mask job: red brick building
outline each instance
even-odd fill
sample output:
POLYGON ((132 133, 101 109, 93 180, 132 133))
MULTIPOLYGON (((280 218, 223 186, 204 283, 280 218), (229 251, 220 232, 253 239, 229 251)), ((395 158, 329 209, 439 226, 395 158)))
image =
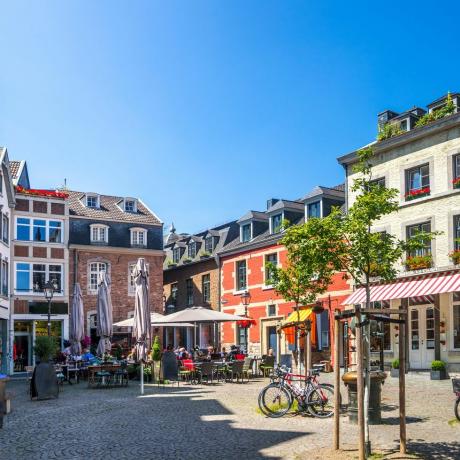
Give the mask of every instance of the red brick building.
MULTIPOLYGON (((139 199, 128 197, 119 197, 72 191, 68 191, 69 221, 70 228, 69 239, 69 281, 71 302, 75 283, 80 283, 83 296, 86 334, 96 343, 97 317, 96 313, 97 283, 98 274, 102 271, 107 271, 111 281, 111 294, 113 309, 113 321, 116 322, 134 316, 134 289, 132 271, 139 257, 145 258, 149 270, 150 296, 151 311, 163 313, 163 246, 162 223, 154 213, 139 199)), ((113 341, 117 342, 130 337, 130 331, 125 328, 115 328, 113 341)))
MULTIPOLYGON (((245 311, 242 294, 249 295, 248 315, 257 323, 248 329, 248 343, 246 344, 246 330, 234 323, 222 324, 222 344, 227 347, 232 344, 247 345, 248 352, 257 355, 266 354, 269 348, 273 348, 277 354, 290 354, 293 348, 282 335, 281 350, 277 350, 277 328, 288 315, 293 312, 294 302, 287 302, 276 293, 272 286, 266 284, 269 277, 266 263, 271 262, 281 267, 286 263, 286 249, 278 243, 282 236, 281 229, 281 222, 286 219, 295 224, 299 224, 309 218, 326 216, 334 206, 342 206, 344 202, 344 193, 341 187, 332 188, 316 187, 313 191, 300 200, 294 201, 272 199, 267 202, 267 211, 261 212, 251 211, 238 220, 241 235, 220 252, 222 312, 244 315, 245 311)), ((325 308, 329 306, 329 295, 332 309, 340 307, 342 301, 351 291, 349 283, 338 272, 335 276, 328 293, 322 296, 325 308)), ((316 349, 323 356, 329 354, 330 342, 330 330, 329 311, 325 310, 321 315, 317 315, 316 349)))

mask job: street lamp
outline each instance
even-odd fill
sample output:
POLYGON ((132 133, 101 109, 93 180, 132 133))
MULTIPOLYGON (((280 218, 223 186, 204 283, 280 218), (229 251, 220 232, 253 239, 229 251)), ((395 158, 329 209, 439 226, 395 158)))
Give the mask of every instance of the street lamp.
MULTIPOLYGON (((245 308, 245 316, 248 317, 248 306, 250 302, 250 296, 251 298, 249 291, 245 290, 241 295, 241 301, 245 308)), ((248 348, 248 327, 246 327, 245 330, 245 342, 246 352, 248 348)))
POLYGON ((57 290, 57 286, 55 280, 51 281, 46 282, 44 286, 44 291, 45 299, 46 299, 48 303, 47 334, 49 338, 51 335, 51 301, 53 297, 54 291, 57 290))

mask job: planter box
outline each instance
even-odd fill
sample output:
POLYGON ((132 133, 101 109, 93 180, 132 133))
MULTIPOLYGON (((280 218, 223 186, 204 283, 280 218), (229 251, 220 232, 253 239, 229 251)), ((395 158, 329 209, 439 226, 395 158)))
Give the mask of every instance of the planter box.
POLYGON ((391 368, 390 373, 391 377, 399 378, 399 369, 391 368))
POLYGON ((446 371, 447 370, 441 370, 437 371, 431 370, 430 373, 430 379, 433 380, 443 380, 447 378, 446 371))

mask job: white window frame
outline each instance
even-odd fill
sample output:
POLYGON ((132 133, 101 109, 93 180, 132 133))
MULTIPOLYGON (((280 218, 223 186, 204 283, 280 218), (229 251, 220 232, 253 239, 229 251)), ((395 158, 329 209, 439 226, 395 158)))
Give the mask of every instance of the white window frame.
POLYGON ((9 296, 9 264, 8 260, 3 259, 2 261, 1 259, 1 273, 0 288, 0 292, 2 296, 7 297, 9 296), (6 286, 6 292, 3 291, 6 286))
POLYGON ((269 224, 270 234, 278 234, 282 232, 283 223, 284 217, 284 210, 283 212, 272 214, 269 219, 269 224), (273 221, 275 217, 279 217, 277 216, 281 216, 280 226, 278 231, 276 233, 274 230, 273 221))
MULTIPOLYGON (((450 305, 452 306, 450 309, 450 326, 449 330, 451 338, 450 341, 450 350, 453 351, 459 351, 460 349, 460 348, 455 348, 454 345, 454 306, 459 306, 460 308, 460 301, 454 301, 454 293, 450 293, 450 305)), ((457 331, 457 334, 460 334, 460 331, 457 331)))
POLYGON ((181 248, 179 247, 175 247, 177 248, 173 248, 172 253, 172 257, 173 263, 177 263, 176 264, 180 262, 182 256, 181 252, 181 248), (175 254, 178 254, 179 256, 180 257, 176 258, 175 254))
POLYGON ((108 243, 108 240, 109 226, 102 224, 91 224, 90 227, 90 241, 93 243, 108 243), (93 238, 94 234, 94 230, 99 238, 96 239, 93 238), (104 230, 104 237, 102 240, 101 235, 101 231, 104 230))
MULTIPOLYGON (((49 219, 38 217, 25 216, 21 215, 15 215, 15 241, 32 242, 35 244, 63 244, 64 240, 64 232, 65 230, 64 221, 60 219, 49 219), (34 220, 45 221, 45 241, 37 241, 33 240, 34 226, 34 220), (25 219, 29 220, 29 240, 18 240, 18 219, 25 219), (61 237, 60 241, 54 242, 50 242, 50 231, 52 227, 50 225, 51 222, 59 222, 61 225, 61 237)), ((2 226, 4 223, 4 218, 8 219, 8 216, 2 215, 2 226)), ((4 235, 1 235, 2 240, 4 235)))
POLYGON ((252 222, 246 222, 240 224, 240 242, 245 243, 250 242, 253 238, 253 226, 252 222), (243 241, 243 227, 246 227, 248 224, 250 227, 250 235, 249 240, 245 241, 243 241))
POLYGON ((110 264, 108 261, 104 260, 90 260, 89 262, 88 260, 87 273, 87 287, 88 293, 93 294, 97 294, 97 280, 96 282, 96 286, 94 287, 92 286, 91 281, 91 276, 92 274, 96 274, 98 279, 100 273, 104 271, 108 274, 110 275, 110 264), (106 270, 101 270, 99 266, 99 265, 104 264, 106 268, 106 270), (93 264, 97 264, 97 268, 96 271, 92 270, 92 266, 93 264))
POLYGON ((17 261, 14 264, 14 291, 15 295, 19 295, 34 296, 43 297, 43 292, 33 292, 33 265, 45 265, 45 280, 47 283, 50 279, 49 277, 50 271, 50 265, 61 266, 61 292, 54 292, 53 297, 63 297, 66 290, 66 274, 64 264, 60 263, 37 262, 17 261), (28 288, 27 292, 17 290, 17 268, 18 264, 25 264, 29 266, 29 279, 28 288))
POLYGON ((146 247, 147 245, 147 230, 143 228, 132 228, 130 229, 131 235, 131 246, 146 247), (138 242, 140 240, 139 236, 142 235, 143 243, 138 242))
POLYGON ((10 220, 8 215, 6 214, 2 214, 2 233, 1 238, 3 242, 7 245, 9 245, 9 240, 10 236, 9 231, 9 224, 10 220))
POLYGON ((91 209, 99 209, 100 207, 100 196, 96 194, 92 194, 88 193, 90 194, 86 194, 85 199, 85 206, 91 209), (90 206, 89 203, 89 199, 93 199, 93 197, 96 201, 96 205, 94 206, 90 206))
POLYGON ((278 268, 279 264, 279 253, 275 251, 273 252, 272 252, 264 254, 264 259, 263 257, 264 262, 263 266, 264 274, 264 287, 267 289, 272 287, 272 285, 271 284, 267 284, 268 279, 267 278, 267 260, 268 256, 276 255, 276 265, 278 268))
MULTIPOLYGON (((137 264, 137 262, 132 262, 128 264, 128 294, 132 296, 135 294, 135 290, 133 272, 137 264)), ((147 272, 149 272, 149 265, 147 262, 146 265, 147 272)))
POLYGON ((124 212, 133 213, 137 213, 137 199, 133 198, 125 198, 123 202, 123 208, 124 212), (127 203, 128 203, 131 202, 133 203, 133 208, 132 210, 128 210, 127 207, 127 203))
POLYGON ((196 257, 197 251, 197 246, 195 241, 190 241, 187 248, 187 255, 190 259, 194 259, 196 257), (193 247, 193 252, 192 250, 193 247))

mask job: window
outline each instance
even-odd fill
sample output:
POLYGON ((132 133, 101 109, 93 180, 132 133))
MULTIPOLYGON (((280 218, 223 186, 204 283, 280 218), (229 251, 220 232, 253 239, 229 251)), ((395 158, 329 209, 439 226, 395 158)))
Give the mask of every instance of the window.
POLYGON ((202 288, 203 302, 205 303, 209 303, 210 301, 210 274, 206 274, 202 276, 202 288))
POLYGON ((181 251, 179 247, 173 249, 173 262, 177 264, 178 263, 179 263, 181 256, 181 251))
POLYGON ((210 236, 205 239, 205 252, 209 253, 210 255, 213 251, 213 238, 210 236))
POLYGON ((102 272, 108 272, 108 264, 104 262, 92 262, 89 266, 89 290, 92 291, 97 291, 99 275, 102 272))
POLYGON ((245 349, 246 349, 246 334, 248 331, 247 329, 237 325, 236 328, 237 338, 236 336, 237 342, 237 344, 245 349))
POLYGON ((307 205, 307 218, 320 218, 321 216, 321 205, 320 201, 316 201, 318 202, 311 203, 307 205))
POLYGON ((196 257, 196 243, 194 242, 190 242, 188 246, 188 257, 192 259, 196 257))
POLYGON ((8 283, 8 279, 9 269, 8 271, 9 266, 7 261, 3 260, 2 259, 1 267, 2 271, 1 272, 1 291, 2 295, 7 297, 9 294, 8 283))
POLYGON ((3 214, 2 219, 2 238, 4 242, 8 244, 9 242, 9 219, 7 215, 3 214))
POLYGON ((186 280, 186 304, 188 307, 193 305, 193 280, 189 278, 189 279, 186 280))
MULTIPOLYGON (((407 240, 413 238, 420 233, 426 233, 431 231, 431 226, 430 222, 427 222, 419 224, 413 225, 407 227, 407 240)), ((411 250, 408 254, 409 257, 418 257, 431 256, 431 242, 428 238, 426 241, 423 241, 423 247, 411 250)))
MULTIPOLYGON (((45 264, 16 263, 16 291, 23 292, 43 293, 45 282, 51 281, 55 286, 55 294, 62 294, 63 290, 63 269, 62 265, 45 264)), ((2 282, 2 290, 5 285, 7 290, 7 279, 2 282)))
POLYGON ((107 243, 108 241, 108 227, 103 225, 92 225, 90 226, 91 230, 91 242, 96 243, 107 243))
POLYGON ((238 291, 245 290, 247 286, 247 281, 246 264, 246 260, 236 261, 236 273, 237 277, 236 282, 236 290, 238 291))
MULTIPOLYGON (((22 241, 30 241, 45 242, 62 243, 63 227, 63 222, 54 220, 36 219, 31 220, 30 218, 17 217, 16 224, 16 239, 22 241)), ((3 226, 2 235, 3 241, 8 242, 8 229, 9 221, 7 216, 2 216, 2 222, 3 226)))
MULTIPOLYGON (((379 333, 384 335, 380 335, 380 341, 379 336, 372 338, 371 343, 371 347, 372 351, 380 350, 380 344, 383 338, 383 349, 386 351, 390 351, 392 347, 391 340, 391 324, 387 323, 379 322, 379 333)), ((383 301, 375 301, 370 303, 370 308, 381 309, 390 309, 390 302, 385 300, 383 301)))
POLYGON ((460 292, 454 292, 453 295, 453 326, 452 324, 453 332, 453 349, 460 349, 460 292))
POLYGON ((147 244, 147 231, 144 229, 131 229, 131 245, 134 246, 141 247, 145 247, 147 244))
POLYGON ((276 305, 272 304, 273 305, 268 305, 268 316, 276 316, 276 305))
POLYGON ((407 120, 402 120, 400 123, 400 130, 405 131, 407 131, 408 124, 407 120))
POLYGON ((242 225, 241 228, 241 242, 247 242, 251 240, 251 223, 247 223, 249 224, 242 225))
POLYGON ((271 270, 269 265, 270 263, 276 266, 278 263, 278 257, 277 253, 273 253, 271 254, 267 254, 265 257, 265 284, 267 285, 271 285, 273 280, 272 279, 272 270, 271 270))
POLYGON ((125 211, 128 212, 135 213, 137 209, 136 202, 135 200, 125 200, 125 211))
POLYGON ((460 177, 460 154, 458 154, 453 157, 453 179, 459 179, 460 177))
POLYGON ((460 251, 460 215, 456 215, 458 216, 454 216, 454 248, 456 251, 460 251))
POLYGON ((87 195, 86 199, 86 203, 87 207, 92 208, 99 208, 99 200, 97 195, 87 195))
POLYGON ((409 169, 406 172, 406 198, 410 199, 415 197, 419 194, 430 194, 429 164, 424 165, 409 169))
POLYGON ((171 286, 171 303, 175 306, 177 305, 178 289, 178 283, 173 283, 171 286))
MULTIPOLYGON (((137 264, 135 263, 131 264, 130 263, 128 267, 129 279, 128 292, 131 294, 135 293, 135 286, 134 271, 137 264)), ((149 264, 146 264, 146 267, 148 273, 149 268, 149 264)))
POLYGON ((371 187, 380 187, 385 188, 386 186, 386 184, 385 177, 381 177, 370 181, 370 183, 369 183, 371 187))
POLYGON ((271 220, 272 224, 272 232, 273 234, 278 233, 281 231, 282 225, 282 214, 279 214, 272 216, 271 220))

